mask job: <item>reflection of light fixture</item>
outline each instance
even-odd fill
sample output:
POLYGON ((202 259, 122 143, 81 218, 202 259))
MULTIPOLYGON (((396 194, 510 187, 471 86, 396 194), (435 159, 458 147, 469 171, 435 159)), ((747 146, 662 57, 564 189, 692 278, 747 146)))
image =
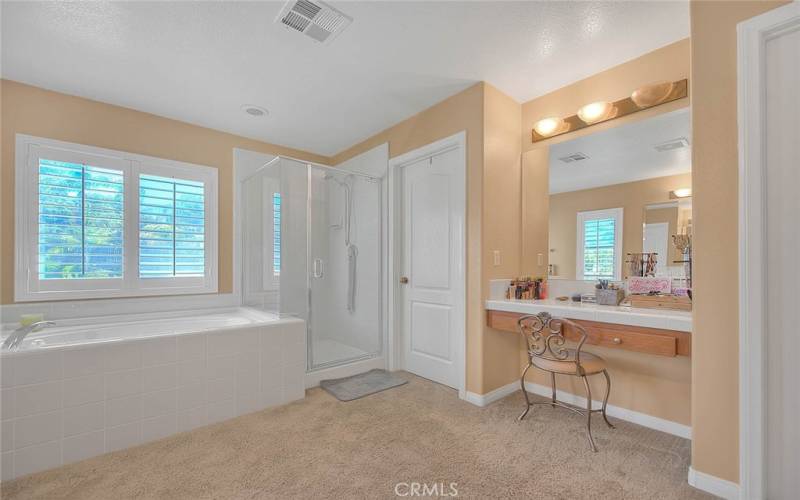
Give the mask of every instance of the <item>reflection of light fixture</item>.
POLYGON ((674 87, 674 82, 660 82, 643 86, 634 91, 631 96, 631 100, 640 108, 647 108, 662 103, 670 94, 674 87))
POLYGON ((550 117, 538 121, 534 126, 534 130, 541 136, 546 137, 560 131, 564 124, 564 120, 560 118, 554 117, 550 117))
POLYGON ((614 109, 613 102, 598 101, 585 105, 578 110, 577 115, 581 120, 587 124, 593 124, 610 118, 614 109))
POLYGON ((670 192, 670 199, 686 198, 691 196, 692 192, 691 188, 680 188, 670 192))

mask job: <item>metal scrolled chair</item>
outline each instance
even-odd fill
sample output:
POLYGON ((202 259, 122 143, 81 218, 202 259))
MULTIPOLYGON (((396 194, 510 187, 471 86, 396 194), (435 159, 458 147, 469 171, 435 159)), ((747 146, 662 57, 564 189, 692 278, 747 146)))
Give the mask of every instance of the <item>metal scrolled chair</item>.
POLYGON ((601 412, 605 422, 610 428, 614 428, 607 418, 606 409, 611 387, 611 381, 603 359, 593 354, 580 351, 587 338, 586 329, 571 320, 560 318, 553 318, 549 313, 538 313, 540 314, 523 316, 518 321, 518 328, 526 342, 529 361, 521 376, 520 383, 527 405, 525 410, 517 419, 522 420, 534 404, 548 404, 553 407, 558 406, 587 417, 587 434, 591 450, 597 452, 591 429, 591 417, 593 412, 601 412), (556 400, 555 374, 576 376, 582 378, 587 394, 587 406, 585 411, 556 400), (543 402, 532 402, 525 387, 525 376, 532 366, 550 373, 551 377, 552 393, 551 401, 543 402), (607 385, 601 409, 592 409, 592 396, 587 377, 601 372, 604 376, 607 385), (575 349, 565 347, 564 326, 568 326, 580 334, 580 338, 575 349))

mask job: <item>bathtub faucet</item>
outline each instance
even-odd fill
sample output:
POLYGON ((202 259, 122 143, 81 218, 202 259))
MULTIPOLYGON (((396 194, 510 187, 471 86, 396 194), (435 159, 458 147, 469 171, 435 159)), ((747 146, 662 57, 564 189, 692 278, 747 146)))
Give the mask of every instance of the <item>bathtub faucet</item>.
POLYGON ((8 336, 2 346, 2 350, 8 350, 15 351, 19 345, 27 335, 47 326, 52 326, 56 323, 52 321, 40 321, 24 326, 17 329, 8 336))

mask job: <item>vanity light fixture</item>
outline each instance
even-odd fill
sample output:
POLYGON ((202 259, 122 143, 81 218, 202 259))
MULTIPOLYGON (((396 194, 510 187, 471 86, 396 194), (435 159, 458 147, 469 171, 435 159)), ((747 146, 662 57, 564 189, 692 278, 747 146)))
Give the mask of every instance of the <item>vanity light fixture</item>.
POLYGON ((662 103, 668 98, 673 89, 675 84, 672 82, 660 82, 642 86, 634 91, 631 96, 631 100, 640 108, 645 109, 662 103))
POLYGON ((562 130, 564 126, 564 120, 557 117, 550 117, 538 121, 534 126, 534 130, 542 137, 548 137, 559 133, 563 133, 562 130))
POLYGON ((691 188, 681 188, 671 191, 669 195, 670 199, 677 199, 690 197, 692 194, 691 188))
POLYGON ((637 89, 628 97, 613 102, 601 101, 589 103, 581 107, 576 114, 568 117, 548 117, 535 122, 532 132, 532 142, 534 143, 610 120, 623 117, 639 111, 687 97, 688 93, 688 78, 673 82, 662 82, 645 85, 637 89))
POLYGON ((585 124, 592 124, 607 120, 613 117, 615 110, 613 103, 604 101, 599 101, 584 105, 578 110, 577 115, 585 124))

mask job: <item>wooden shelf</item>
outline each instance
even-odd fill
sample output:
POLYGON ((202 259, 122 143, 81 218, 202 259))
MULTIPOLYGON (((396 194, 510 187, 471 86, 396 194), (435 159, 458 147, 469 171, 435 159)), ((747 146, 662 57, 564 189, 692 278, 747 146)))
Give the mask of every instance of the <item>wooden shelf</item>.
MULTIPOLYGON (((586 344, 670 357, 679 356, 691 357, 691 333, 678 331, 582 320, 572 320, 586 329, 587 337, 586 344)), ((512 332, 518 335, 517 323, 518 319, 527 314, 492 310, 487 310, 487 326, 497 330, 512 332)), ((579 340, 579 334, 567 328, 564 336, 569 340, 575 341, 579 340)))

